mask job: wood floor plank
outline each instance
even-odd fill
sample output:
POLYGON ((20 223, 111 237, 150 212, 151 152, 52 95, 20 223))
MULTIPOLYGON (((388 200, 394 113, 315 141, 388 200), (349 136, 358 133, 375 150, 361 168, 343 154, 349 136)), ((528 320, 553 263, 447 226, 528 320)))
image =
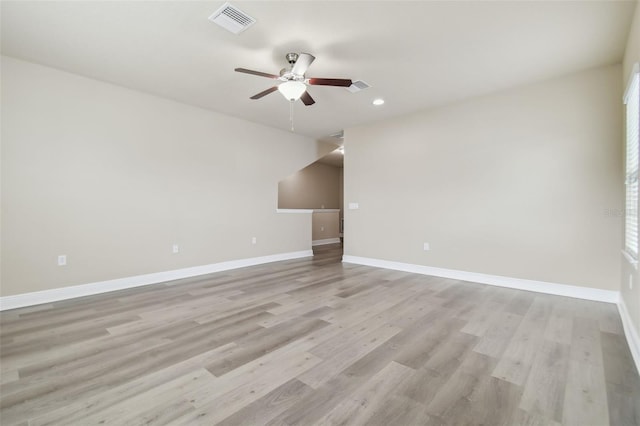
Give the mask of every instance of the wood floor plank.
POLYGON ((221 426, 231 426, 244 425, 265 424, 270 421, 275 417, 291 407, 305 397, 313 393, 313 389, 296 379, 292 379, 260 398, 218 423, 221 426))
POLYGON ((640 378, 634 365, 631 354, 626 341, 622 335, 615 333, 601 332, 601 338, 604 370, 607 390, 607 400, 611 425, 624 424, 640 424, 640 378))
POLYGON ((348 347, 332 355, 332 356, 308 371, 298 376, 299 380, 315 389, 340 373, 346 368, 401 331, 399 328, 388 325, 379 328, 363 336, 348 347))
POLYGON ((372 421, 368 424, 391 425, 414 425, 437 426, 442 426, 445 424, 439 419, 433 418, 429 415, 425 406, 409 398, 392 394, 384 403, 377 407, 371 416, 372 421))
POLYGON ((468 398, 464 398, 458 399, 452 409, 457 424, 508 425, 512 425, 513 421, 518 409, 518 402, 522 393, 522 389, 518 386, 496 378, 483 375, 468 398))
POLYGON ((462 332, 474 335, 480 337, 485 335, 486 333, 497 320, 497 316, 501 314, 502 307, 499 303, 493 302, 490 300, 485 300, 475 311, 474 315, 469 318, 465 326, 461 330, 462 332))
POLYGON ((633 358, 626 340, 623 336, 616 333, 600 332, 600 338, 602 353, 602 359, 606 382, 620 386, 629 392, 633 392, 640 387, 640 378, 633 362, 633 358))
POLYGON ((320 424, 343 425, 363 425, 369 423, 373 420, 373 416, 378 408, 384 405, 389 394, 393 394, 395 390, 411 377, 415 370, 397 363, 391 362, 384 368, 352 393, 349 398, 344 400, 330 411, 321 419, 317 422, 320 424))
POLYGON ((527 304, 528 310, 524 312, 524 316, 513 336, 512 336, 506 349, 492 374, 495 377, 509 382, 519 386, 523 386, 528 376, 529 372, 539 348, 543 341, 544 332, 551 312, 551 303, 547 298, 541 297, 530 297, 527 304))
POLYGON ((350 326, 345 326, 336 324, 337 328, 341 330, 341 332, 328 341, 320 342, 310 350, 313 354, 323 359, 327 359, 339 352, 352 347, 362 340, 367 335, 388 324, 386 318, 378 316, 360 322, 350 326))
POLYGON ((544 339, 564 344, 570 345, 572 339, 573 317, 568 301, 562 299, 555 302, 544 333, 544 339))
POLYGON ((191 336, 185 336, 180 339, 170 343, 138 353, 127 353, 118 358, 111 358, 100 363, 96 363, 94 368, 81 369, 81 374, 68 374, 56 376, 55 380, 39 382, 32 386, 2 398, 0 402, 3 411, 3 415, 28 410, 35 415, 47 411, 50 407, 65 401, 81 396, 90 396, 127 381, 165 368, 171 365, 205 352, 208 348, 220 346, 233 340, 236 330, 230 329, 225 329, 226 336, 221 337, 217 335, 210 338, 208 329, 204 328, 191 336))
POLYGON ((42 373, 43 371, 62 368, 77 363, 81 365, 91 363, 94 356, 102 356, 114 351, 120 354, 124 352, 129 354, 131 350, 136 351, 139 346, 149 349, 169 343, 176 338, 196 328, 197 324, 190 322, 181 322, 168 325, 164 324, 147 329, 142 332, 135 332, 120 336, 107 335, 62 347, 57 347, 49 349, 17 359, 11 359, 18 366, 21 376, 25 378, 42 373))
POLYGON ((460 365, 449 364, 451 370, 447 371, 439 371, 422 368, 418 370, 405 382, 403 387, 397 392, 400 396, 416 402, 425 407, 431 402, 440 391, 460 365))
POLYGON ((602 355, 602 349, 600 337, 600 326, 597 318, 584 318, 585 312, 581 310, 579 319, 574 322, 572 343, 570 349, 569 362, 563 409, 563 424, 569 425, 602 424, 607 424, 609 420, 608 404, 606 392, 605 374, 602 355))
POLYGON ((258 374, 252 371, 252 380, 239 385, 235 385, 231 390, 221 395, 215 395, 219 392, 204 394, 199 391, 187 393, 190 402, 195 406, 196 410, 176 420, 177 424, 189 425, 196 421, 204 421, 214 425, 268 394, 290 380, 299 376, 323 360, 307 352, 289 352, 292 356, 285 356, 279 359, 277 363, 263 372, 258 374))
POLYGON ((80 423, 85 419, 99 412, 103 412, 120 403, 138 395, 143 395, 165 385, 165 384, 198 371, 202 366, 237 347, 235 343, 228 344, 211 350, 173 365, 169 367, 127 382, 96 395, 79 398, 43 415, 31 420, 32 425, 37 426, 80 423))
POLYGON ((429 357, 420 367, 426 369, 443 373, 447 373, 451 371, 461 364, 465 358, 474 346, 477 341, 477 337, 468 335, 464 333, 453 332, 448 336, 441 340, 441 344, 435 346, 433 351, 430 352, 429 357))
POLYGON ((162 421, 172 421, 195 410, 189 401, 184 398, 185 393, 196 392, 206 387, 215 386, 215 378, 206 370, 201 368, 150 389, 143 393, 134 395, 92 415, 84 417, 81 421, 85 425, 119 425, 146 422, 153 422, 157 424, 166 424, 162 421))
POLYGON ((609 423, 609 416, 607 396, 607 390, 602 370, 588 362, 572 360, 569 365, 565 395, 563 406, 563 419, 562 423, 569 426, 588 425, 605 425, 609 423))
POLYGON ((239 348, 232 354, 209 364, 205 367, 216 376, 220 376, 245 364, 258 358, 266 353, 271 352, 305 336, 316 330, 326 327, 328 323, 315 319, 307 319, 303 320, 291 321, 267 329, 263 328, 257 332, 248 335, 236 340, 239 348))
POLYGON ((534 362, 529 376, 524 387, 524 391, 519 405, 524 411, 558 422, 562 422, 563 414, 563 405, 567 376, 567 367, 569 360, 569 345, 545 340, 539 345, 537 356, 534 362))
POLYGON ((562 424, 551 419, 541 416, 522 410, 517 410, 512 422, 513 425, 528 426, 561 426, 562 424))
POLYGON ((89 356, 60 358, 19 370, 21 380, 13 386, 1 386, 0 391, 5 398, 17 392, 54 382, 61 385, 65 382, 59 379, 68 376, 82 377, 88 379, 96 369, 95 365, 101 365, 106 368, 119 363, 117 356, 125 349, 130 356, 142 353, 150 349, 166 345, 170 341, 161 339, 145 339, 145 340, 130 342, 121 346, 109 348, 89 356))
POLYGON ((0 423, 4 425, 134 425, 149 424, 310 426, 315 425, 525 425, 640 425, 640 382, 615 305, 343 263, 340 244, 316 248, 319 256, 254 266, 159 284, 0 312, 0 423))
POLYGON ((636 425, 640 424, 640 397, 636 391, 632 392, 627 391, 615 384, 607 383, 607 399, 610 425, 636 425))
POLYGON ((520 315, 507 312, 501 312, 494 317, 490 327, 486 334, 482 337, 474 349, 478 353, 496 358, 500 358, 510 342, 511 338, 515 332, 522 318, 520 315))
POLYGON ((367 370, 367 373, 357 376, 352 376, 343 373, 335 377, 312 393, 302 399, 294 405, 269 421, 265 424, 272 426, 279 425, 312 425, 317 423, 328 412, 350 395, 355 389, 361 385, 371 376, 380 371, 376 368, 367 370))
POLYGON ((457 417, 457 411, 461 408, 460 404, 469 399, 477 391, 478 387, 482 385, 482 378, 486 378, 494 367, 497 361, 487 356, 471 351, 460 366, 448 379, 427 406, 428 412, 435 417, 443 419, 450 417, 459 424, 463 424, 469 419, 457 417))
POLYGON ((620 335, 624 335, 624 331, 617 307, 615 304, 598 304, 598 319, 601 332, 606 332, 620 335))
MULTIPOLYGON (((462 327, 464 321, 454 316, 447 316, 435 322, 429 327, 419 327, 414 333, 415 339, 411 344, 407 344, 399 351, 394 359, 395 361, 412 368, 418 369, 425 365, 434 354, 440 350, 449 351, 449 347, 442 346, 442 342, 451 336, 456 334, 458 330, 462 327)), ((438 316, 447 310, 435 310, 425 316, 426 321, 435 316, 438 316)), ((472 336, 470 339, 475 340, 472 336)))
POLYGON ((7 370, 9 371, 4 371, 0 376, 0 384, 4 384, 17 381, 19 378, 18 371, 16 370, 7 370))

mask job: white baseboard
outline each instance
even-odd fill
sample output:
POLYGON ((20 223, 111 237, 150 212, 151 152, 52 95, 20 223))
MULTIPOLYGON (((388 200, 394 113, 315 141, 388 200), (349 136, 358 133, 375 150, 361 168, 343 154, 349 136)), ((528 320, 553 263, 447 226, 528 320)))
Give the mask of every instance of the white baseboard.
POLYGON ((621 298, 617 306, 619 311, 628 345, 638 371, 640 371, 640 338, 627 309, 624 299, 621 298))
POLYGON ((333 244, 340 243, 340 238, 328 238, 330 239, 313 240, 312 242, 312 246, 324 245, 329 244, 333 244))
POLYGON ((617 304, 620 300, 619 292, 613 291, 546 282, 477 273, 411 264, 356 256, 344 255, 343 262, 370 266, 407 272, 448 278, 491 285, 516 289, 583 299, 617 304))
POLYGON ((136 276, 53 289, 9 296, 0 297, 0 311, 69 299, 142 286, 218 272, 267 263, 313 256, 312 250, 284 253, 259 257, 227 261, 218 263, 136 276))

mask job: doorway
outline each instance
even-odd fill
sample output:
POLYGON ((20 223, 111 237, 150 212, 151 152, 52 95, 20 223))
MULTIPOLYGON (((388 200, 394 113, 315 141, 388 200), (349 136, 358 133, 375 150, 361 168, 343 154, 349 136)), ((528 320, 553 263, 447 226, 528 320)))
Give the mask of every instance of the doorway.
POLYGON ((323 262, 327 259, 341 259, 344 240, 343 208, 344 156, 342 146, 333 151, 278 183, 278 209, 296 209, 313 210, 312 217, 311 237, 313 251, 318 260, 323 262))

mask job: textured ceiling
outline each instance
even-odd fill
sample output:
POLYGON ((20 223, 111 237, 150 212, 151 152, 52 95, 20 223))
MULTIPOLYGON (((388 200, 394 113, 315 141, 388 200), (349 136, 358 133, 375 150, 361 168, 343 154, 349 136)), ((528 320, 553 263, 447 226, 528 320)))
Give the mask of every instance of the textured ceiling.
POLYGON ((214 1, 104 1, 35 2, 27 1, 1 1, 1 53, 286 130, 289 126, 289 103, 277 92, 255 102, 248 97, 273 85, 271 80, 233 72, 235 66, 275 73, 285 66, 284 54, 288 52, 309 52, 317 57, 306 76, 362 79, 373 87, 354 94, 342 88, 314 86, 309 91, 318 103, 308 108, 296 102, 294 114, 296 132, 318 138, 350 127, 588 68, 621 62, 635 2, 631 1, 410 1, 365 1, 231 2, 258 20, 256 24, 240 35, 231 34, 206 19, 224 2, 214 1), (383 96, 387 103, 381 107, 371 106, 372 99, 383 96))

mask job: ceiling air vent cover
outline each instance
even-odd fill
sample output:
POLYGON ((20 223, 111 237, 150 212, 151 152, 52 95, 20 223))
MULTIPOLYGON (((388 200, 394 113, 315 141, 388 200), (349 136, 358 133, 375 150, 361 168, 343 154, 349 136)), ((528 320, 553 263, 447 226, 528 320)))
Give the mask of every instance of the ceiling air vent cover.
POLYGON ((256 22, 256 20, 229 3, 227 2, 209 17, 208 19, 224 28, 232 33, 237 34, 245 30, 256 22))

